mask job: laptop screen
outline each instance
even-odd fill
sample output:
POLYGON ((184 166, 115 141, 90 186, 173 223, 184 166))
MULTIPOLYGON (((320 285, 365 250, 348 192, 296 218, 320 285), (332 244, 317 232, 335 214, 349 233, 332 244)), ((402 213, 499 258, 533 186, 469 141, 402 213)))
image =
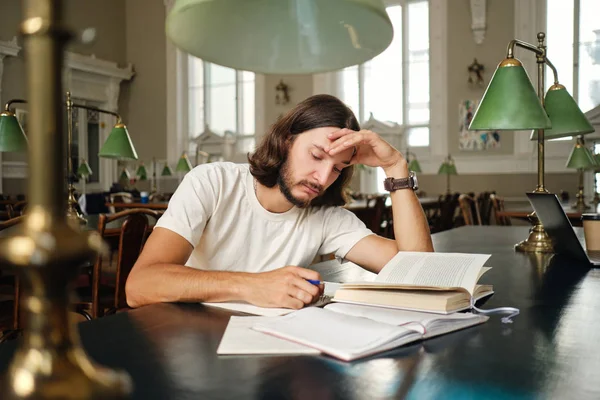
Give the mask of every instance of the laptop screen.
POLYGON ((545 230, 553 242, 554 248, 556 253, 568 256, 581 261, 590 262, 564 210, 555 194, 545 193, 527 193, 528 198, 533 207, 545 230))

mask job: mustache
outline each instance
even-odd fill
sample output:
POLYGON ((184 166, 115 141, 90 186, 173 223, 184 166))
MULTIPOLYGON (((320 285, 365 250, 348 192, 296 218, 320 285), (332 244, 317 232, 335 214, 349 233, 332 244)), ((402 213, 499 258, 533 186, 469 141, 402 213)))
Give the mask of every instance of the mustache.
POLYGON ((323 190, 323 188, 321 185, 310 182, 306 180, 303 180, 298 183, 301 184, 302 184, 307 186, 313 189, 319 193, 319 195, 322 194, 323 190))

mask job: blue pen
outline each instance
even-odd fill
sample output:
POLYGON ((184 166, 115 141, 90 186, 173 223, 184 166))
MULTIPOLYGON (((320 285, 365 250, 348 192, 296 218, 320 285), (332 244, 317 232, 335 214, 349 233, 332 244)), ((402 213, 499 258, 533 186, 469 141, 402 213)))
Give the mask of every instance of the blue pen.
POLYGON ((314 285, 320 285, 322 282, 319 280, 317 280, 307 279, 308 282, 314 285))

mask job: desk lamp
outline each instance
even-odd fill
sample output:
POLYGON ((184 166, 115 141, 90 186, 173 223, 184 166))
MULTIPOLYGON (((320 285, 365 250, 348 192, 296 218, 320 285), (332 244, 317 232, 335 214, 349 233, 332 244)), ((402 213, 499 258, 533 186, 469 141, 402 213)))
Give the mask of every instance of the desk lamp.
POLYGON ((577 201, 571 206, 579 211, 583 211, 592 207, 585 203, 584 196, 584 170, 588 169, 592 169, 596 167, 596 161, 590 149, 585 146, 583 136, 580 136, 571 152, 567 162, 566 167, 572 169, 577 169, 578 175, 578 192, 576 196, 577 201))
POLYGON ((82 159, 77 171, 77 175, 82 178, 82 195, 85 196, 86 192, 86 184, 88 179, 92 174, 93 173, 91 168, 87 161, 84 159, 82 159))
MULTIPOLYGON (((515 39, 509 42, 506 58, 499 64, 472 120, 468 130, 536 130, 533 137, 538 143, 537 169, 538 181, 535 192, 547 193, 544 180, 544 149, 545 131, 552 132, 553 138, 593 132, 591 126, 563 85, 559 84, 557 70, 546 55, 545 33, 541 32, 537 34, 538 46, 515 39), (521 62, 513 56, 515 45, 536 54, 537 67, 537 95, 521 62), (550 66, 554 76, 554 83, 544 98, 545 82, 545 65, 550 66)), ((527 239, 515 245, 516 251, 533 252, 553 252, 552 243, 534 212, 528 216, 533 225, 527 239)))
POLYGON ((438 174, 447 176, 447 194, 451 194, 450 181, 450 176, 453 175, 458 175, 456 167, 454 161, 451 156, 450 153, 448 156, 443 162, 440 166, 439 171, 438 169, 438 174))
POLYGON ((6 103, 4 111, 0 113, 0 152, 27 152, 28 144, 27 138, 22 128, 15 115, 11 110, 10 106, 15 103, 25 103, 24 100, 15 99, 6 103))

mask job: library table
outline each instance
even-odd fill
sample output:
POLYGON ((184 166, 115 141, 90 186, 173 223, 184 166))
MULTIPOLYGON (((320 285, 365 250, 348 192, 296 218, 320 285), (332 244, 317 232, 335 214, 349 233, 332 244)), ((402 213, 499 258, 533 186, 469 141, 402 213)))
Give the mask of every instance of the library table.
MULTIPOLYGON (((512 249, 515 243, 527 236, 527 227, 469 226, 434 234, 434 245, 437 251, 492 253, 487 265, 493 267, 480 281, 493 284, 496 292, 482 307, 514 306, 521 309, 513 324, 501 324, 499 316, 493 316, 485 324, 390 351, 368 359, 347 363, 324 356, 216 356, 216 349, 232 312, 205 307, 199 304, 157 304, 79 324, 83 344, 91 357, 103 364, 128 371, 136 387, 132 399, 387 399, 395 398, 426 399, 434 398, 539 399, 553 398, 600 399, 600 311, 600 271, 556 256, 517 253, 512 249)), ((354 280, 369 277, 370 273, 337 264, 322 272, 323 279, 354 280)), ((0 372, 4 374, 18 341, 0 345, 0 372)))

